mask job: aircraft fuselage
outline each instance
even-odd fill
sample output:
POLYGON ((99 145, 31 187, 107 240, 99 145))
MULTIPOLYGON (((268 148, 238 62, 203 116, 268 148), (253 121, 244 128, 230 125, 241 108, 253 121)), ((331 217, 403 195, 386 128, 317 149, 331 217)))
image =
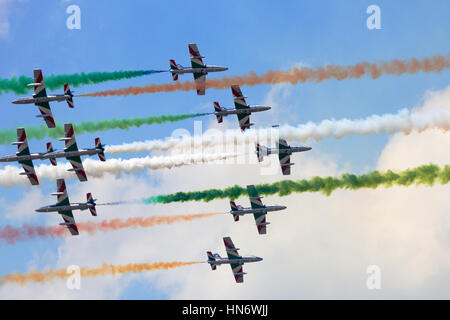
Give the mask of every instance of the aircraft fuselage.
POLYGON ((55 158, 64 158, 78 156, 91 155, 95 155, 104 152, 104 150, 99 148, 93 148, 89 149, 79 149, 76 151, 66 151, 60 150, 49 153, 46 153, 44 159, 55 158))
POLYGON ((268 148, 267 150, 267 154, 290 154, 298 152, 303 152, 308 151, 312 149, 311 147, 291 147, 286 149, 268 148))
POLYGON ((228 70, 228 68, 226 67, 211 65, 210 65, 203 68, 196 68, 184 67, 180 69, 170 69, 169 71, 174 74, 198 73, 205 74, 206 74, 210 72, 219 72, 228 70))
POLYGON ((60 101, 65 101, 71 98, 71 96, 69 95, 48 95, 50 96, 40 97, 30 97, 20 98, 12 101, 12 103, 17 104, 32 104, 48 102, 55 101, 62 102, 60 101))
POLYGON ((218 258, 217 256, 215 261, 208 261, 208 263, 212 265, 231 264, 241 264, 254 262, 258 262, 263 260, 263 258, 257 257, 242 257, 238 259, 233 259, 223 258, 219 256, 218 258))
POLYGON ((217 111, 213 113, 217 116, 224 116, 232 114, 250 114, 255 112, 259 112, 266 111, 271 109, 271 107, 267 106, 250 106, 249 108, 241 109, 226 109, 222 111, 217 111))
POLYGON ((42 207, 38 209, 35 210, 38 212, 56 212, 74 210, 86 210, 90 208, 95 208, 95 204, 91 203, 75 203, 68 205, 64 206, 52 205, 42 207))
POLYGON ((0 158, 0 162, 12 162, 25 161, 30 160, 43 159, 43 158, 45 154, 43 153, 34 153, 36 154, 24 155, 20 156, 14 155, 5 156, 0 158))
POLYGON ((286 206, 274 205, 272 206, 263 206, 265 207, 255 209, 251 208, 242 208, 237 210, 231 211, 229 212, 235 215, 241 215, 258 213, 267 212, 279 211, 283 210, 287 208, 286 206))
POLYGON ((48 153, 36 153, 28 155, 24 155, 20 156, 14 155, 0 157, 0 162, 14 162, 32 160, 42 160, 60 158, 64 158, 78 156, 91 155, 95 155, 103 152, 103 149, 97 148, 90 149, 80 149, 76 151, 64 152, 66 151, 60 150, 48 153))

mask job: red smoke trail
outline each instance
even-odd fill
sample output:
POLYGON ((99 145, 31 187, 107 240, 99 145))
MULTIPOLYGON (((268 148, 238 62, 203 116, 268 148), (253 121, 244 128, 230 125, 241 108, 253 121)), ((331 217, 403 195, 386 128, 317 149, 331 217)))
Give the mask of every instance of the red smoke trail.
MULTIPOLYGON (((139 273, 145 271, 166 270, 178 267, 202 263, 199 261, 195 261, 185 262, 175 261, 173 262, 138 263, 132 263, 125 265, 115 265, 103 263, 101 267, 97 268, 92 268, 84 267, 80 268, 80 277, 92 277, 121 274, 133 272, 134 273, 139 273)), ((66 269, 59 269, 55 270, 51 269, 47 271, 31 271, 24 274, 16 272, 2 276, 2 284, 15 283, 22 285, 24 285, 29 282, 33 282, 42 283, 54 280, 55 279, 64 279, 70 276, 66 269)))
MULTIPOLYGON (((225 77, 218 79, 206 79, 206 88, 226 89, 235 84, 251 86, 265 84, 290 83, 294 85, 300 82, 314 82, 318 83, 330 79, 335 79, 339 81, 347 79, 357 79, 367 75, 374 79, 378 78, 382 75, 392 75, 413 74, 420 71, 440 73, 443 69, 450 67, 450 53, 445 56, 437 55, 420 59, 415 58, 403 60, 393 59, 395 60, 376 63, 362 62, 355 65, 345 66, 331 65, 321 66, 314 68, 302 67, 304 68, 294 68, 283 71, 268 71, 264 74, 258 75, 253 71, 246 75, 242 76, 237 76, 225 77)), ((188 91, 197 89, 193 81, 184 81, 165 84, 152 84, 140 87, 134 87, 96 92, 79 96, 90 96, 88 97, 109 96, 136 95, 146 93, 182 91, 188 91)))
MULTIPOLYGON (((200 213, 202 214, 162 216, 155 216, 143 218, 141 217, 135 217, 124 220, 120 219, 104 220, 97 222, 92 222, 76 223, 81 235, 84 231, 92 235, 98 232, 105 232, 118 230, 127 228, 150 227, 165 224, 171 224, 177 222, 189 221, 212 216, 223 213, 200 213)), ((0 229, 0 241, 2 240, 9 244, 13 244, 19 241, 26 241, 35 238, 48 238, 71 237, 66 227, 60 226, 36 226, 24 225, 20 227, 15 227, 7 226, 0 229)))

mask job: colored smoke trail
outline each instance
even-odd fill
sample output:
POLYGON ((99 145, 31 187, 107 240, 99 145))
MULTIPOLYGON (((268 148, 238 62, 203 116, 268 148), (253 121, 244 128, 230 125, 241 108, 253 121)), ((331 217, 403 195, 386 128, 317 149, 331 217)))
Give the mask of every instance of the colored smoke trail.
MULTIPOLYGON (((175 261, 171 262, 138 263, 132 263, 124 265, 116 265, 103 263, 101 267, 96 268, 82 267, 80 269, 80 277, 95 277, 109 275, 113 276, 128 273, 140 273, 146 271, 166 270, 195 264, 204 263, 201 261, 175 261)), ((55 269, 57 270, 50 269, 46 271, 31 271, 27 273, 14 272, 0 277, 0 283, 5 284, 17 284, 24 285, 30 282, 44 283, 58 279, 62 280, 67 278, 73 274, 68 272, 66 268, 62 269, 55 269)))
MULTIPOLYGON (((375 80, 382 75, 393 75, 414 74, 420 71, 438 73, 450 66, 450 54, 444 55, 437 55, 420 59, 413 58, 402 60, 397 59, 375 63, 363 62, 353 65, 345 66, 331 65, 321 66, 314 68, 307 67, 276 71, 270 70, 260 76, 253 71, 248 74, 243 76, 233 76, 206 80, 206 88, 223 89, 227 89, 236 84, 250 86, 265 84, 289 83, 294 85, 298 83, 312 82, 319 83, 325 80, 334 79, 339 81, 349 79, 358 79, 366 75, 375 80)), ((138 95, 138 94, 162 92, 188 91, 197 89, 194 81, 185 81, 162 84, 151 84, 146 86, 132 87, 102 91, 81 95, 90 97, 109 96, 138 95)))
MULTIPOLYGON (((449 183, 450 179, 450 165, 447 165, 442 168, 433 164, 429 164, 399 172, 389 170, 383 173, 376 171, 366 174, 358 175, 346 173, 339 177, 314 177, 310 179, 296 180, 283 180, 278 182, 267 184, 261 184, 255 186, 260 195, 270 195, 287 196, 293 193, 316 192, 320 192, 327 196, 337 189, 358 190, 364 188, 368 188, 375 189, 381 186, 387 187, 398 186, 425 185, 432 186, 437 182, 443 185, 449 183)), ((235 199, 241 196, 247 196, 247 188, 236 185, 223 189, 212 189, 200 191, 184 192, 178 192, 173 194, 154 196, 143 199, 143 203, 150 204, 179 202, 194 201, 203 201, 208 202, 213 200, 226 198, 235 199)))
MULTIPOLYGON (((145 169, 150 169, 154 170, 163 169, 170 169, 187 165, 209 164, 218 161, 234 158, 240 155, 239 153, 199 153, 195 154, 181 154, 169 156, 146 157, 140 158, 124 159, 110 159, 105 162, 89 159, 83 160, 83 166, 88 178, 101 178, 106 174, 113 174, 118 177, 123 173, 129 174, 136 173, 145 169)), ((75 173, 66 170, 72 168, 69 162, 55 166, 41 164, 40 166, 35 166, 37 175, 39 179, 44 178, 55 180, 59 178, 70 179, 76 178, 75 173)), ((0 172, 0 186, 5 187, 11 187, 20 184, 28 185, 30 181, 24 176, 19 174, 23 169, 16 166, 6 165, 0 172)))
MULTIPOLYGON (((89 133, 98 132, 116 129, 120 129, 125 130, 131 127, 138 127, 145 125, 162 124, 168 122, 175 122, 206 115, 209 113, 196 113, 192 114, 168 115, 115 119, 115 118, 106 120, 90 121, 81 122, 73 125, 75 134, 89 133)), ((46 137, 59 138, 64 136, 64 125, 57 125, 56 128, 48 128, 45 124, 41 124, 39 127, 33 126, 25 126, 28 141, 32 139, 40 140, 46 137)), ((0 129, 0 144, 9 144, 17 139, 16 136, 16 129, 0 129)))
MULTIPOLYGON (((70 74, 52 75, 44 76, 44 82, 47 88, 51 90, 62 88, 65 83, 67 83, 72 87, 77 87, 81 85, 95 84, 113 80, 119 80, 133 78, 155 73, 166 72, 161 70, 138 70, 134 71, 99 72, 81 73, 70 74)), ((21 76, 19 77, 14 77, 10 79, 0 79, 0 94, 11 91, 17 94, 24 94, 27 92, 32 90, 32 87, 27 87, 27 84, 33 83, 33 78, 25 76, 21 76)))
MULTIPOLYGON (((261 140, 270 138, 273 133, 278 133, 272 138, 284 137, 288 142, 299 141, 305 142, 312 139, 318 141, 330 136, 339 139, 345 136, 358 134, 362 135, 384 133, 390 134, 400 132, 407 134, 414 131, 419 132, 430 129, 450 130, 450 109, 440 108, 417 111, 411 111, 405 108, 394 114, 373 115, 362 119, 323 120, 319 123, 310 122, 296 126, 283 125, 278 129, 268 128, 252 129, 242 133, 239 129, 233 130, 228 130, 218 133, 216 129, 209 134, 207 130, 203 135, 187 136, 180 138, 169 138, 161 140, 155 140, 139 141, 120 145, 108 146, 106 150, 110 153, 136 153, 157 150, 163 151, 179 149, 186 149, 213 148, 217 146, 226 146, 244 144, 254 144, 259 140, 263 144, 261 140)), ((226 148, 221 151, 229 150, 226 148)))
MULTIPOLYGON (((214 212, 212 213, 205 213, 185 215, 156 216, 146 217, 134 217, 123 220, 119 219, 103 220, 99 222, 92 221, 77 223, 80 234, 87 233, 93 235, 99 232, 107 232, 130 228, 146 228, 161 225, 167 225, 179 222, 186 222, 194 220, 213 216, 223 214, 223 212, 214 212)), ((20 241, 26 241, 38 238, 51 238, 72 237, 65 226, 33 226, 25 224, 23 226, 17 227, 13 227, 8 225, 4 227, 0 227, 0 243, 13 244, 20 241)))

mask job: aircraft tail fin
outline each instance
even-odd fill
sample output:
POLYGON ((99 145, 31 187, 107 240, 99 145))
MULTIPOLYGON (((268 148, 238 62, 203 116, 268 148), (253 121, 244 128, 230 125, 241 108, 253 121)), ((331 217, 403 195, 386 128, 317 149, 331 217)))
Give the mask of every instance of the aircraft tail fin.
MULTIPOLYGON (((169 60, 170 62, 170 66, 171 70, 178 70, 179 68, 175 61, 176 60, 171 59, 169 60)), ((177 81, 178 79, 178 73, 172 72, 172 77, 174 81, 177 81)))
MULTIPOLYGON (((208 262, 212 262, 216 261, 216 260, 214 256, 211 251, 207 251, 208 261, 208 262)), ((212 270, 216 270, 217 266, 215 265, 210 263, 211 268, 212 270)))
POLYGON ((73 94, 69 87, 69 84, 64 84, 64 95, 68 95, 69 96, 66 100, 68 104, 69 108, 74 108, 73 95, 73 94))
POLYGON ((235 213, 233 213, 233 212, 238 210, 238 206, 236 205, 234 201, 230 201, 231 212, 233 216, 235 222, 239 221, 239 215, 235 213))
POLYGON ((95 199, 94 200, 91 193, 87 193, 86 195, 87 199, 87 203, 92 204, 94 205, 93 207, 89 207, 89 209, 91 213, 92 216, 97 216, 97 214, 95 206, 95 199))
POLYGON ((267 156, 268 152, 268 148, 265 146, 263 146, 258 143, 256 143, 256 152, 258 159, 259 162, 263 161, 264 156, 267 156))
MULTIPOLYGON (((224 111, 224 108, 221 107, 219 103, 219 102, 216 101, 212 104, 214 104, 215 113, 216 112, 224 111)), ((218 123, 222 123, 223 121, 223 115, 216 115, 218 123)))
MULTIPOLYGON (((47 148, 47 153, 50 153, 54 151, 53 146, 52 148, 52 144, 53 143, 49 142, 46 144, 47 148)), ((56 166, 57 165, 56 158, 49 158, 49 160, 53 166, 56 166)))
POLYGON ((104 145, 101 144, 100 138, 96 137, 98 138, 95 138, 95 148, 102 149, 102 152, 98 153, 98 156, 101 161, 106 161, 105 155, 103 151, 104 149, 104 145))

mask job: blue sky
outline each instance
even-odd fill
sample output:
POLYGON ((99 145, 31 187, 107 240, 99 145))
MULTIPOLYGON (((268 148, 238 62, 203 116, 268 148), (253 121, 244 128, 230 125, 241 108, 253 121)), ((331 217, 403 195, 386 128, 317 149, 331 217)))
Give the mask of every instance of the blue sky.
MULTIPOLYGON (((43 75, 81 72, 152 69, 168 69, 168 60, 172 58, 182 65, 189 65, 187 43, 196 42, 207 63, 228 66, 227 75, 241 75, 253 70, 260 73, 270 70, 287 69, 299 63, 312 67, 328 64, 349 65, 364 61, 371 62, 450 53, 450 22, 448 18, 449 4, 447 0, 421 1, 286 1, 276 4, 272 1, 196 1, 195 5, 185 1, 105 1, 23 1, 0 1, 1 18, 9 23, 9 32, 0 38, 0 78, 24 75, 31 76, 33 68, 42 67, 43 75), (368 30, 366 26, 366 7, 375 3, 381 7, 381 30, 368 30), (67 7, 76 3, 81 9, 81 30, 66 29, 67 7)), ((445 70, 439 74, 430 73, 396 76, 383 76, 375 80, 368 78, 340 81, 330 80, 319 83, 308 83, 291 86, 289 100, 291 114, 282 121, 293 125, 309 121, 317 122, 324 119, 359 118, 375 114, 394 113, 403 108, 411 108, 419 104, 427 90, 442 90, 449 84, 450 72, 445 70)), ((205 96, 198 96, 193 92, 158 93, 124 97, 76 98, 74 110, 61 103, 52 103, 53 114, 60 123, 102 119, 200 112, 209 112, 215 99, 228 108, 232 102, 230 91, 209 89, 205 96)), ((328 138, 316 143, 310 143, 314 151, 331 154, 340 167, 350 167, 355 173, 371 170, 388 139, 386 134, 364 136, 350 136, 339 140, 328 138)), ((0 246, 0 274, 27 270, 30 259, 45 253, 45 259, 40 258, 37 267, 52 266, 58 258, 57 251, 63 240, 38 240, 0 246)), ((168 137, 176 127, 193 130, 192 119, 180 122, 77 136, 79 147, 91 146, 95 137, 100 135, 103 143, 114 144, 168 137)), ((0 127, 9 129, 25 125, 39 125, 41 120, 34 117, 38 110, 33 105, 12 105, 15 94, 0 94, 0 104, 3 109, 0 127)), ((76 88, 76 94, 129 86, 171 82, 170 74, 164 73, 138 78, 76 88)), ((168 298, 167 293, 149 288, 137 279, 122 291, 118 298, 168 298)), ((1 190, 0 197, 3 203, 10 204, 24 200, 31 188, 21 186, 1 190)), ((249 103, 258 104, 264 100, 272 86, 242 87, 249 103)), ((0 208, 0 225, 21 225, 23 221, 11 220, 0 208)), ((44 151, 45 141, 31 140, 30 147, 33 152, 44 151)), ((53 181, 42 179, 42 194, 53 192, 53 181)), ((15 146, 3 145, 0 149, 2 155, 15 153, 15 146)), ((42 225, 46 220, 39 215, 26 222, 42 225)), ((76 182, 72 180, 67 188, 75 188, 76 182)), ((54 141, 54 147, 61 148, 61 142, 54 141)), ((203 118, 205 127, 212 118, 203 118)), ((190 75, 184 75, 180 80, 190 80, 190 75)), ((158 177, 149 183, 159 184, 158 177)), ((212 79, 222 74, 209 74, 212 79)))

